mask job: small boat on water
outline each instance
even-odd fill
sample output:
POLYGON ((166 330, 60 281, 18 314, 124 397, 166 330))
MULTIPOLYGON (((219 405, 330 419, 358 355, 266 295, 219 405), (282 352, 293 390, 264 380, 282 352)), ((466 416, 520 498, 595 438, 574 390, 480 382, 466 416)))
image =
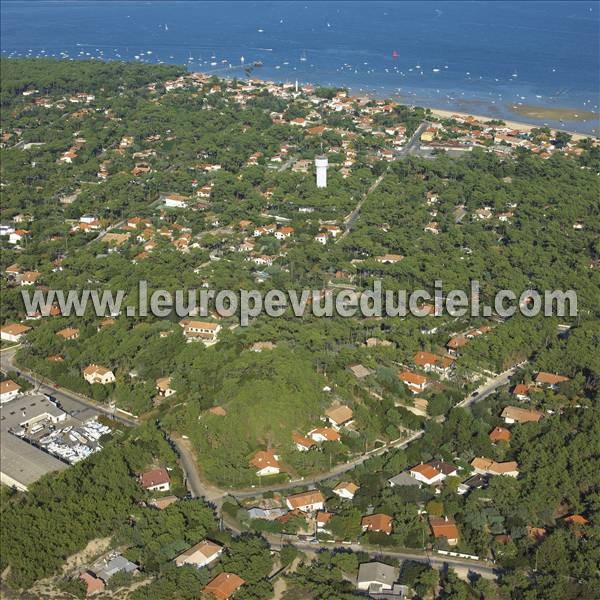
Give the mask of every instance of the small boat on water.
POLYGON ((306 53, 303 51, 300 57, 300 61, 303 62, 305 62, 307 60, 306 53))
POLYGON ((399 54, 395 49, 392 53, 392 58, 395 59, 399 58, 399 54))

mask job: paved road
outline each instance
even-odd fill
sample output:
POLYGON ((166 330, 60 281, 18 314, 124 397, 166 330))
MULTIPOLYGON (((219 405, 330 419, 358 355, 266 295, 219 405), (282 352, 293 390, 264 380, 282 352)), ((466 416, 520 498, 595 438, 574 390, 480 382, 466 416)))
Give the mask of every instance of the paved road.
POLYGON ((345 222, 345 230, 339 238, 337 238, 336 243, 337 243, 346 237, 350 232, 354 224, 359 217, 362 206, 371 193, 378 187, 388 172, 389 166, 384 173, 382 173, 363 195, 345 222))
MULTIPOLYGON (((373 456, 378 456, 396 448, 405 448, 410 444, 424 435, 424 430, 413 433, 409 438, 398 440, 392 443, 362 455, 348 462, 339 464, 327 472, 310 477, 272 485, 238 489, 224 489, 213 486, 204 481, 198 471, 195 457, 189 443, 179 437, 171 437, 172 441, 176 448, 181 460, 181 465, 185 475, 188 488, 195 497, 203 497, 220 507, 223 498, 228 495, 240 499, 251 497, 266 492, 283 491, 302 486, 313 486, 324 481, 335 478, 353 469, 373 456)), ((523 361, 484 383, 476 390, 454 407, 468 408, 492 394, 500 387, 508 384, 510 377, 528 361, 523 361)))
MULTIPOLYGON (((294 535, 262 533, 272 549, 279 550, 286 545, 292 545, 301 550, 315 553, 322 549, 343 549, 366 553, 373 558, 382 557, 389 557, 401 560, 406 560, 428 564, 432 567, 440 570, 449 567, 459 570, 476 573, 487 579, 496 579, 496 568, 491 562, 484 560, 468 559, 459 557, 445 556, 433 553, 422 553, 390 550, 357 543, 347 543, 315 541, 313 542, 300 540, 294 535)), ((239 535, 242 531, 227 515, 223 515, 222 522, 224 527, 233 533, 239 535)))
MULTIPOLYGON (((343 239, 349 234, 360 214, 363 204, 372 192, 378 187, 389 170, 389 165, 386 169, 369 188, 361 198, 354 209, 345 221, 345 230, 342 234, 336 241, 336 244, 343 239)), ((402 158, 419 150, 420 137, 423 132, 430 124, 423 121, 415 131, 407 143, 401 149, 394 152, 395 159, 402 158)))
POLYGON ((471 559, 464 559, 455 557, 432 554, 427 555, 400 551, 396 552, 388 549, 378 549, 360 544, 313 543, 291 539, 287 540, 279 540, 280 536, 267 535, 271 548, 278 549, 287 544, 291 544, 300 549, 315 552, 322 548, 333 549, 350 549, 355 552, 364 552, 373 558, 384 556, 404 560, 426 563, 437 569, 442 569, 446 567, 463 568, 481 575, 486 578, 496 578, 496 568, 491 562, 471 559))
POLYGON ((129 426, 136 425, 137 421, 107 406, 99 404, 84 396, 61 387, 29 371, 14 364, 14 357, 19 346, 3 349, 0 353, 0 369, 5 373, 12 371, 18 372, 21 378, 25 379, 35 386, 36 391, 54 396, 61 404, 64 411, 83 420, 99 414, 104 414, 121 423, 129 426))
POLYGON ((510 379, 515 372, 526 364, 527 364, 527 361, 523 361, 501 373, 493 378, 489 379, 476 390, 460 402, 454 407, 464 408, 468 408, 473 404, 482 400, 495 392, 498 388, 508 384, 510 379))
POLYGON ((420 138, 423 132, 429 127, 430 123, 426 121, 419 125, 407 143, 400 149, 395 151, 395 158, 402 158, 419 150, 420 146, 420 138))
POLYGON ((311 486, 336 477, 355 468, 370 458, 383 454, 395 448, 404 448, 424 434, 422 430, 414 433, 406 439, 402 439, 362 455, 348 462, 337 465, 328 471, 314 476, 276 484, 251 488, 229 489, 224 489, 208 484, 199 474, 195 457, 189 443, 179 436, 171 436, 170 438, 179 455, 182 468, 184 472, 188 488, 194 497, 204 497, 208 500, 218 505, 225 496, 232 496, 238 499, 252 497, 265 492, 283 491, 302 486, 311 486))

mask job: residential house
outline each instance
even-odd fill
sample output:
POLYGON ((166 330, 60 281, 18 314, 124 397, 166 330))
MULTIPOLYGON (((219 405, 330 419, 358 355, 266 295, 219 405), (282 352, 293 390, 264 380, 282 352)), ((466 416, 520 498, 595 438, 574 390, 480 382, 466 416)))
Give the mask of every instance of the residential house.
POLYGON ((455 361, 451 358, 446 356, 440 356, 427 352, 422 351, 416 353, 414 359, 414 364, 427 372, 434 372, 444 378, 448 378, 454 366, 455 361))
POLYGON ((509 442, 511 438, 511 434, 509 430, 503 427, 496 427, 490 432, 489 437, 490 441, 494 444, 500 442, 509 442))
POLYGON ((365 342, 365 347, 375 347, 379 346, 384 347, 393 347, 395 342, 374 337, 369 337, 365 342))
POLYGON ((342 229, 339 226, 335 225, 322 225, 320 228, 321 232, 327 233, 329 235, 334 238, 335 238, 340 234, 342 233, 342 229))
POLYGON ((381 593, 387 591, 392 590, 397 579, 398 573, 396 568, 381 562, 362 563, 359 567, 357 582, 357 589, 364 591, 371 593, 381 593))
POLYGON ((316 523, 317 533, 331 534, 331 533, 327 528, 328 523, 333 515, 334 514, 329 512, 323 511, 318 511, 316 515, 316 523))
POLYGON ((133 574, 138 573, 138 565, 130 561, 120 554, 114 553, 106 557, 101 559, 93 564, 89 570, 94 576, 100 579, 105 583, 114 575, 121 572, 133 574))
POLYGON ((12 400, 18 396, 21 386, 9 379, 0 382, 0 404, 3 404, 12 400))
POLYGON ((263 342, 255 342, 250 346, 249 350, 253 352, 261 352, 264 350, 272 350, 276 348, 276 344, 270 341, 265 341, 263 342))
POLYGON ((449 354, 453 356, 457 356, 459 352, 459 348, 463 347, 468 343, 468 339, 462 335, 457 335, 450 338, 446 345, 446 348, 449 354))
POLYGON ((188 342, 197 340, 201 340, 207 345, 217 342, 218 334, 221 329, 221 325, 214 323, 187 319, 183 319, 179 323, 184 329, 183 334, 188 342))
POLYGON ((21 274, 17 279, 21 286, 34 285, 41 276, 41 273, 36 271, 28 271, 21 274))
POLYGON ((216 560, 222 554, 224 547, 209 540, 203 540, 188 549, 174 559, 175 564, 179 567, 185 565, 191 565, 197 568, 201 568, 210 564, 216 560))
POLYGON ((422 463, 417 465, 409 470, 410 475, 419 481, 428 485, 433 485, 442 482, 446 478, 445 474, 439 471, 431 465, 422 463))
POLYGON ((11 265, 5 269, 5 273, 9 279, 15 280, 21 273, 21 268, 16 264, 12 264, 14 265, 11 265))
POLYGON ((214 596, 217 600, 227 600, 232 597, 235 593, 245 582, 245 580, 233 573, 222 572, 209 582, 202 590, 204 594, 210 595, 214 596))
POLYGON ((19 324, 8 324, 0 327, 0 339, 7 341, 14 342, 20 342, 23 338, 31 329, 31 327, 26 326, 19 324))
POLYGON ((275 231, 274 236, 279 240, 284 240, 289 238, 293 235, 294 231, 294 228, 289 226, 285 226, 278 229, 280 230, 275 231))
POLYGON ((84 378, 88 383, 105 385, 110 383, 114 383, 116 379, 114 373, 108 369, 98 365, 92 364, 82 370, 84 378))
POLYGON ((457 491, 459 495, 462 495, 473 489, 481 489, 486 487, 489 483, 489 476, 480 474, 475 474, 463 482, 458 485, 457 491))
POLYGON ((412 476, 409 471, 403 471, 387 480, 391 487, 410 487, 415 486, 420 488, 422 484, 419 480, 412 476))
POLYGON ((161 492, 170 490, 170 478, 169 474, 165 468, 157 468, 145 472, 140 475, 139 478, 140 483, 143 488, 148 491, 157 491, 161 492))
POLYGON ((436 460, 431 460, 428 464, 438 471, 442 473, 446 477, 453 477, 457 476, 457 468, 453 465, 440 460, 434 459, 436 460))
POLYGON ((515 461, 502 462, 500 463, 488 458, 481 457, 477 457, 471 462, 471 466, 476 473, 483 475, 505 475, 517 478, 519 473, 518 466, 515 461))
POLYGON ((359 488, 359 486, 352 482, 341 482, 332 489, 332 492, 341 498, 344 499, 352 500, 359 488))
POLYGON ((79 334, 80 332, 79 328, 68 327, 57 331, 56 335, 66 340, 74 340, 79 338, 79 334))
POLYGON ((270 225, 260 226, 255 228, 253 233, 253 237, 260 237, 264 235, 267 235, 275 233, 276 229, 276 225, 274 224, 268 224, 270 225))
POLYGON ((363 531, 382 533, 389 535, 392 533, 392 517, 386 514, 380 513, 377 514, 369 515, 362 517, 361 526, 363 531))
POLYGON ((413 373, 409 371, 404 371, 399 374, 399 378, 408 388, 413 394, 417 394, 423 392, 426 387, 428 386, 428 382, 427 378, 419 374, 413 373))
POLYGON ((163 195, 164 206, 168 208, 187 208, 190 202, 189 198, 180 194, 171 193, 163 195))
POLYGON ((27 236, 29 232, 23 229, 17 229, 9 233, 9 243, 13 245, 17 245, 27 236))
POLYGON ((256 452, 250 461, 250 464, 255 467, 257 476, 265 476, 279 474, 281 470, 279 460, 280 457, 272 450, 268 450, 266 451, 260 451, 256 452))
POLYGON ((307 437, 302 436, 296 433, 292 434, 292 439, 294 443, 297 450, 304 452, 309 451, 316 446, 315 441, 307 437))
POLYGON ((325 411, 325 419, 335 430, 339 430, 342 427, 348 426, 353 420, 353 411, 348 406, 342 405, 338 405, 340 406, 332 407, 325 411))
POLYGON ((459 532, 454 519, 447 517, 435 517, 431 516, 429 519, 429 523, 432 535, 437 539, 444 538, 446 539, 449 546, 454 546, 458 544, 459 540, 459 532))
POLYGON ((540 371, 535 378, 535 382, 537 386, 543 387, 547 387, 551 389, 556 391, 561 383, 569 381, 569 378, 565 376, 540 371))
POLYGON ((322 511, 324 507, 325 498, 319 490, 308 490, 310 491, 303 492, 288 496, 286 499, 286 504, 289 510, 299 510, 305 512, 309 512, 322 511))
POLYGON ((309 432, 308 435, 311 439, 318 443, 330 441, 340 441, 341 437, 339 433, 335 429, 326 427, 324 428, 317 428, 309 432))
POLYGON ((502 411, 501 415, 506 424, 520 423, 537 422, 543 417, 543 413, 535 410, 530 410, 512 406, 506 406, 502 411))
POLYGON ((520 384, 515 385, 511 393, 520 401, 530 401, 529 392, 530 386, 521 382, 520 384))

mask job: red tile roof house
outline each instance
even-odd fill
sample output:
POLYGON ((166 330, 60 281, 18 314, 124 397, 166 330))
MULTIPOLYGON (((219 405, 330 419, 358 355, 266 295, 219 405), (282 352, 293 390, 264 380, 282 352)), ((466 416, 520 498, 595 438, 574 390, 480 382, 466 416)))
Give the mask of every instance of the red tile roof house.
POLYGON ((316 517, 316 524, 318 532, 326 533, 330 533, 328 529, 327 530, 327 525, 329 521, 333 515, 333 513, 322 511, 318 511, 316 517))
POLYGON ((308 437, 318 443, 325 442, 333 442, 340 441, 341 437, 339 433, 333 429, 325 427, 326 428, 317 428, 312 430, 308 433, 308 437))
POLYGON ((103 591, 105 586, 104 582, 100 579, 96 577, 92 574, 88 572, 84 572, 79 575, 79 579, 83 581, 86 585, 86 597, 103 591))
POLYGON ((427 378, 421 375, 417 374, 407 371, 403 371, 399 376, 400 380, 406 385, 413 394, 417 394, 423 391, 427 387, 428 383, 427 378))
POLYGON ((223 572, 218 575, 206 585, 203 591, 204 594, 211 595, 218 600, 227 600, 234 595, 237 590, 245 583, 245 580, 233 573, 227 573, 223 572))
POLYGON ((343 499, 347 499, 352 500, 354 496, 359 489, 359 486, 352 482, 341 482, 332 490, 334 494, 343 499))
POLYGON ((18 342, 23 338, 25 334, 31 330, 31 327, 25 326, 17 323, 15 324, 7 324, 0 328, 0 338, 5 341, 18 342))
POLYGON ((286 497, 286 504, 289 510, 293 510, 297 509, 306 512, 322 511, 324 507, 325 498, 319 490, 309 490, 309 491, 296 494, 286 497))
POLYGON ((115 377, 112 371, 99 365, 91 364, 83 370, 83 376, 86 381, 91 384, 99 384, 104 385, 115 382, 115 377))
POLYGON ((517 478, 519 474, 518 465, 515 461, 499 462, 483 457, 475 457, 471 463, 471 466, 476 473, 484 475, 505 475, 517 478))
POLYGON ((569 381, 568 377, 550 373, 544 372, 539 372, 535 379, 536 385, 541 386, 548 387, 553 390, 557 390, 560 383, 569 381))
POLYGON ((21 388, 17 383, 11 380, 5 380, 0 383, 0 404, 7 402, 17 397, 21 388))
POLYGON ((428 485, 433 485, 442 482, 446 477, 446 475, 429 464, 419 464, 409 470, 410 475, 419 481, 428 485))
POLYGON ((382 513, 380 514, 376 514, 364 516, 361 521, 361 526, 363 531, 374 532, 380 532, 389 535, 392 533, 392 517, 382 513))
POLYGON ((292 437, 293 442, 297 450, 303 452, 309 451, 316 446, 316 442, 311 439, 294 433, 292 437))
POLYGON ((170 487, 170 477, 166 469, 162 468, 158 468, 156 469, 150 470, 143 473, 139 476, 140 485, 147 491, 169 491, 170 487))
POLYGON ((279 461, 279 456, 272 450, 265 451, 260 451, 256 452, 250 461, 250 464, 256 468, 256 476, 262 476, 279 474, 281 469, 279 461))
POLYGON ((443 377, 448 377, 453 369, 455 361, 449 357, 438 356, 428 352, 416 352, 414 359, 414 364, 427 372, 434 372, 443 377))
POLYGON ((522 401, 526 401, 530 399, 529 394, 529 385, 521 383, 513 387, 512 393, 518 400, 522 401))
POLYGON ((509 430, 505 428, 501 427, 496 427, 490 432, 489 437, 490 441, 494 444, 502 441, 509 442, 511 438, 511 434, 509 430))
POLYGON ((216 342, 222 325, 216 323, 186 319, 182 319, 179 323, 183 328, 183 334, 187 342, 198 340, 204 341, 205 345, 209 345, 216 342))
POLYGON ((446 538, 448 545, 453 546, 457 545, 459 540, 459 532, 454 520, 447 517, 430 517, 429 522, 432 534, 436 539, 442 538, 446 538))

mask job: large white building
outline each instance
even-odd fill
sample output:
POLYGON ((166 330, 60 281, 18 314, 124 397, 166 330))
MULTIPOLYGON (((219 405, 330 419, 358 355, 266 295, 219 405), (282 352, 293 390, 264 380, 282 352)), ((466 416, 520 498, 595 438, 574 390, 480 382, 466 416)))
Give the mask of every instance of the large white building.
POLYGON ((327 188, 327 178, 328 160, 326 156, 318 156, 315 158, 316 176, 316 184, 318 188, 327 188))

